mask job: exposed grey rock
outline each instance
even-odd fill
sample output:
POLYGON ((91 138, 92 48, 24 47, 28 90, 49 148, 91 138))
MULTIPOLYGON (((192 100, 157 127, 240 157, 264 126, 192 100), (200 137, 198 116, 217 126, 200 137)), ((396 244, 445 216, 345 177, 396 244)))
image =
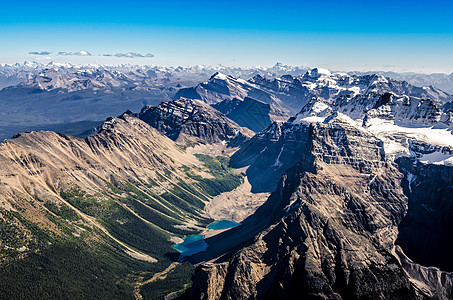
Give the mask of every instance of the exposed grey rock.
POLYGON ((196 143, 203 143, 208 144, 224 142, 229 146, 234 147, 240 145, 252 136, 253 132, 246 128, 241 127, 220 112, 203 102, 198 100, 182 98, 168 102, 163 102, 157 106, 145 106, 137 116, 150 125, 163 133, 173 140, 185 145, 196 143))
POLYGON ((397 226, 403 218, 407 208, 407 200, 399 183, 404 175, 392 164, 386 161, 381 141, 360 130, 334 119, 327 124, 301 125, 306 127, 306 149, 297 153, 299 161, 284 174, 276 190, 269 199, 255 214, 243 222, 243 230, 266 218, 270 226, 257 235, 252 243, 221 264, 206 264, 198 268, 191 297, 205 299, 292 299, 296 298, 331 299, 416 299, 423 296, 412 284, 398 261, 391 252, 397 233, 397 226))
POLYGON ((307 148, 309 145, 309 140, 311 136, 310 127, 302 125, 300 126, 294 126, 288 123, 280 123, 274 122, 268 128, 257 134, 231 157, 231 165, 238 168, 250 166, 247 170, 247 175, 252 186, 252 192, 272 192, 275 188, 280 178, 286 170, 292 166, 300 160, 302 155, 307 152, 307 148))
POLYGON ((225 100, 212 106, 240 125, 248 128, 256 132, 263 130, 273 122, 276 121, 286 121, 289 117, 285 112, 280 110, 272 105, 247 97, 243 100, 236 99, 230 100, 225 100))
MULTIPOLYGON (((434 266, 444 271, 453 272, 453 260, 451 254, 453 247, 452 231, 453 225, 453 167, 443 165, 425 164, 418 162, 413 158, 402 157, 397 160, 400 167, 406 175, 404 182, 405 190, 409 199, 409 209, 407 215, 399 227, 399 233, 397 244, 401 246, 405 253, 409 257, 416 263, 426 266, 434 266)), ((433 151, 433 149, 418 147, 419 151, 433 151)))
POLYGON ((441 271, 439 268, 433 267, 426 267, 414 262, 406 256, 400 246, 395 246, 395 253, 404 269, 409 276, 411 281, 420 292, 434 299, 448 300, 453 298, 453 273, 445 272, 441 271))
POLYGON ((328 103, 332 103, 338 98, 346 98, 351 99, 358 96, 379 95, 386 93, 391 93, 395 95, 413 97, 423 99, 430 99, 440 106, 449 101, 453 101, 453 96, 431 86, 427 87, 417 87, 406 82, 388 78, 378 74, 364 75, 349 75, 345 73, 332 73, 327 70, 315 68, 299 76, 286 75, 269 77, 258 74, 248 80, 237 78, 217 72, 207 81, 201 83, 194 87, 179 90, 174 98, 183 97, 198 99, 210 104, 215 104, 223 101, 242 100, 249 97, 271 105, 292 115, 298 112, 313 98, 317 98, 328 103))

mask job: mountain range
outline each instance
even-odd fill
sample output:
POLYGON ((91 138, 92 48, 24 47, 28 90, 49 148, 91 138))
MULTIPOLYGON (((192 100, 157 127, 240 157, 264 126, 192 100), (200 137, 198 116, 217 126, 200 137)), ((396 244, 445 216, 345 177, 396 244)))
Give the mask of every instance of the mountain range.
MULTIPOLYGON (((1 113, 0 132, 0 139, 8 138, 20 131, 43 130, 60 130, 63 126, 69 128, 66 133, 83 136, 84 132, 102 121, 106 115, 118 115, 127 110, 138 111, 145 105, 157 105, 161 102, 181 97, 199 99, 211 104, 218 104, 217 109, 228 115, 241 126, 246 126, 255 131, 263 129, 273 121, 283 121, 298 112, 311 97, 333 98, 341 94, 365 93, 365 89, 373 89, 390 92, 434 99, 451 100, 450 96, 442 92, 427 80, 427 86, 421 90, 401 81, 391 80, 385 85, 382 75, 369 75, 334 73, 319 68, 313 69, 289 66, 278 63, 274 67, 239 68, 219 66, 170 67, 125 65, 112 66, 96 65, 79 65, 51 62, 47 64, 32 62, 10 65, 0 65, 0 109, 1 113), (240 103, 248 108, 234 109, 240 103), (242 100, 247 97, 247 102, 236 102, 235 98, 242 100), (226 100, 233 103, 219 103, 226 100)), ((406 78, 400 75, 401 80, 406 78)), ((415 83, 423 83, 419 80, 415 83)))
POLYGON ((337 299, 451 299, 453 276, 432 266, 448 271, 452 270, 452 261, 447 251, 451 246, 452 204, 451 189, 453 160, 451 111, 442 110, 442 102, 385 93, 373 93, 351 97, 339 97, 334 101, 317 98, 306 104, 298 114, 283 123, 275 122, 243 145, 231 158, 232 166, 239 168, 248 166, 246 174, 255 192, 272 191, 271 195, 261 207, 238 227, 207 240, 207 250, 191 257, 192 262, 208 262, 219 254, 219 244, 225 243, 230 255, 227 260, 220 256, 215 263, 205 263, 196 270, 194 286, 188 297, 208 299, 228 298, 277 299, 310 298, 337 299), (244 239, 236 241, 239 234, 244 239))
POLYGON ((90 112, 89 119, 100 123, 87 128, 76 137, 61 132, 43 131, 20 133, 0 143, 0 277, 0 290, 5 298, 268 299, 453 299, 453 261, 451 257, 453 218, 453 97, 435 86, 421 87, 378 74, 345 74, 318 68, 308 70, 278 65, 267 69, 173 68, 118 66, 114 67, 91 66, 19 64, 0 68, 15 85, 2 89, 7 127, 15 117, 35 125, 82 121, 81 117, 90 112), (234 226, 215 228, 222 221, 234 222, 234 226))

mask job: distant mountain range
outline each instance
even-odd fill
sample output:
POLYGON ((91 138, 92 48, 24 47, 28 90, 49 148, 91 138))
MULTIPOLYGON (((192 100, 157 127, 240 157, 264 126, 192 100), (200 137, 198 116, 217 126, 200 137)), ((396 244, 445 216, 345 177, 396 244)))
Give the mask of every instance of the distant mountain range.
MULTIPOLYGON (((43 70, 52 69, 57 70, 61 73, 74 73, 74 72, 100 69, 123 73, 127 77, 135 73, 136 80, 144 75, 159 78, 179 78, 182 85, 190 86, 204 80, 216 72, 220 72, 226 74, 239 78, 247 79, 257 75, 274 77, 275 76, 289 75, 298 76, 302 75, 313 68, 307 67, 291 66, 280 63, 276 63, 273 67, 231 67, 219 65, 215 66, 207 66, 201 65, 186 67, 171 67, 148 65, 148 66, 124 64, 120 65, 98 65, 94 64, 82 65, 52 62, 46 64, 35 62, 23 62, 25 63, 7 64, 0 64, 0 89, 9 86, 13 86, 26 81, 43 70)), ((438 73, 428 74, 409 72, 378 71, 354 71, 344 72, 350 75, 365 75, 378 74, 398 80, 405 81, 416 86, 433 86, 453 94, 453 72, 450 74, 438 73)))
POLYGON ((313 99, 318 99, 329 102, 339 99, 351 99, 365 95, 379 95, 387 92, 396 95, 404 95, 412 97, 431 99, 442 106, 453 100, 452 96, 433 86, 420 88, 403 81, 399 81, 376 74, 370 75, 350 75, 343 73, 332 73, 328 70, 315 68, 299 76, 285 75, 268 78, 258 75, 246 80, 217 72, 207 81, 201 83, 194 87, 180 89, 173 98, 184 97, 188 98, 199 99, 212 105, 223 112, 241 125, 257 131, 262 130, 273 121, 282 121, 298 112, 313 99))
POLYGON ((216 72, 226 73, 236 77, 247 78, 257 75, 276 76, 288 74, 295 75, 301 75, 310 68, 288 66, 278 63, 272 67, 256 67, 252 68, 230 67, 220 65, 216 66, 206 66, 200 65, 188 67, 178 67, 130 65, 129 64, 117 65, 97 65, 93 64, 83 65, 64 63, 51 62, 46 64, 35 62, 26 62, 9 65, 7 64, 0 64, 0 89, 9 86, 13 86, 25 82, 29 85, 34 81, 43 81, 38 77, 46 77, 51 78, 55 76, 59 77, 60 83, 53 82, 51 87, 44 82, 43 88, 71 88, 69 82, 71 77, 76 78, 83 77, 92 79, 95 74, 101 75, 95 79, 107 85, 119 86, 120 82, 126 83, 126 81, 135 85, 153 85, 164 84, 169 82, 182 85, 191 86, 205 80, 216 72), (101 76, 102 72, 112 73, 111 75, 101 76), (62 77, 69 78, 66 80, 62 77))
POLYGON ((330 100, 340 96, 353 97, 359 94, 391 92, 395 94, 428 98, 445 102, 453 100, 452 96, 437 88, 432 87, 416 87, 404 81, 395 80, 378 74, 368 75, 350 75, 343 73, 332 73, 328 70, 315 68, 299 76, 286 75, 269 78, 258 75, 246 80, 217 72, 206 82, 200 83, 196 87, 180 89, 176 94, 175 99, 181 96, 189 98, 200 99, 209 104, 215 104, 227 100, 242 99, 249 97, 285 110, 290 114, 296 113, 310 100, 314 97, 326 100, 330 100))
POLYGON ((4 87, 0 92, 0 138, 8 138, 20 131, 57 128, 68 127, 67 133, 81 135, 91 128, 80 126, 99 122, 109 115, 118 115, 127 110, 138 111, 145 105, 157 105, 162 102, 181 97, 192 99, 200 99, 218 109, 240 125, 258 132, 274 121, 283 121, 298 112, 309 101, 314 97, 327 100, 342 96, 352 97, 372 91, 379 93, 388 92, 445 102, 451 101, 452 97, 441 90, 432 86, 420 88, 405 82, 375 74, 366 75, 335 73, 319 68, 309 69, 278 64, 270 68, 235 68, 219 66, 169 67, 121 65, 117 66, 87 65, 78 65, 55 63, 42 64, 31 62, 20 64, 0 65, 0 87, 4 87))
POLYGON ((399 72, 380 71, 375 72, 348 72, 351 74, 370 74, 377 73, 387 77, 393 78, 397 80, 403 80, 408 82, 416 86, 433 86, 440 89, 444 90, 448 93, 453 94, 453 73, 448 74, 442 73, 425 74, 421 73, 404 72, 398 73, 399 72))

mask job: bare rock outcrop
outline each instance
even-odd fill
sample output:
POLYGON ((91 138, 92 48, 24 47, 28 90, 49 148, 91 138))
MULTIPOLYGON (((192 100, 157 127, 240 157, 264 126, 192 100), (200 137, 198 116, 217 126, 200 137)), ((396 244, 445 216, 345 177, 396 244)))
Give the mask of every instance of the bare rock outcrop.
POLYGON ((222 142, 232 147, 239 146, 253 135, 253 132, 247 128, 241 127, 220 112, 203 102, 199 100, 181 98, 168 102, 163 102, 157 106, 145 106, 137 116, 144 121, 178 143, 184 145, 200 143, 205 144, 221 143, 222 142))
POLYGON ((219 264, 204 264, 197 269, 190 298, 214 299, 417 299, 426 297, 412 283, 392 251, 398 231, 398 225, 406 213, 408 201, 400 184, 404 176, 395 165, 386 161, 382 142, 365 131, 334 118, 328 122, 306 125, 306 136, 305 151, 298 152, 299 161, 284 174, 276 190, 269 199, 255 214, 243 222, 244 229, 267 217, 269 225, 257 235, 250 244, 219 264))

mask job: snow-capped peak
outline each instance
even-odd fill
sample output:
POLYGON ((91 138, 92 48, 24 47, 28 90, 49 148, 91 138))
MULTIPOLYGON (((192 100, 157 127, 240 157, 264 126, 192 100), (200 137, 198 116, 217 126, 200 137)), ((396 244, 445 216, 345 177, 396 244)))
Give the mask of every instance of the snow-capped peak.
POLYGON ((223 80, 227 80, 228 77, 229 76, 220 72, 217 72, 215 73, 211 76, 210 80, 216 79, 223 80))
POLYGON ((309 72, 309 76, 313 78, 317 78, 323 76, 330 76, 331 74, 331 72, 329 70, 321 68, 315 68, 310 71, 309 72))

